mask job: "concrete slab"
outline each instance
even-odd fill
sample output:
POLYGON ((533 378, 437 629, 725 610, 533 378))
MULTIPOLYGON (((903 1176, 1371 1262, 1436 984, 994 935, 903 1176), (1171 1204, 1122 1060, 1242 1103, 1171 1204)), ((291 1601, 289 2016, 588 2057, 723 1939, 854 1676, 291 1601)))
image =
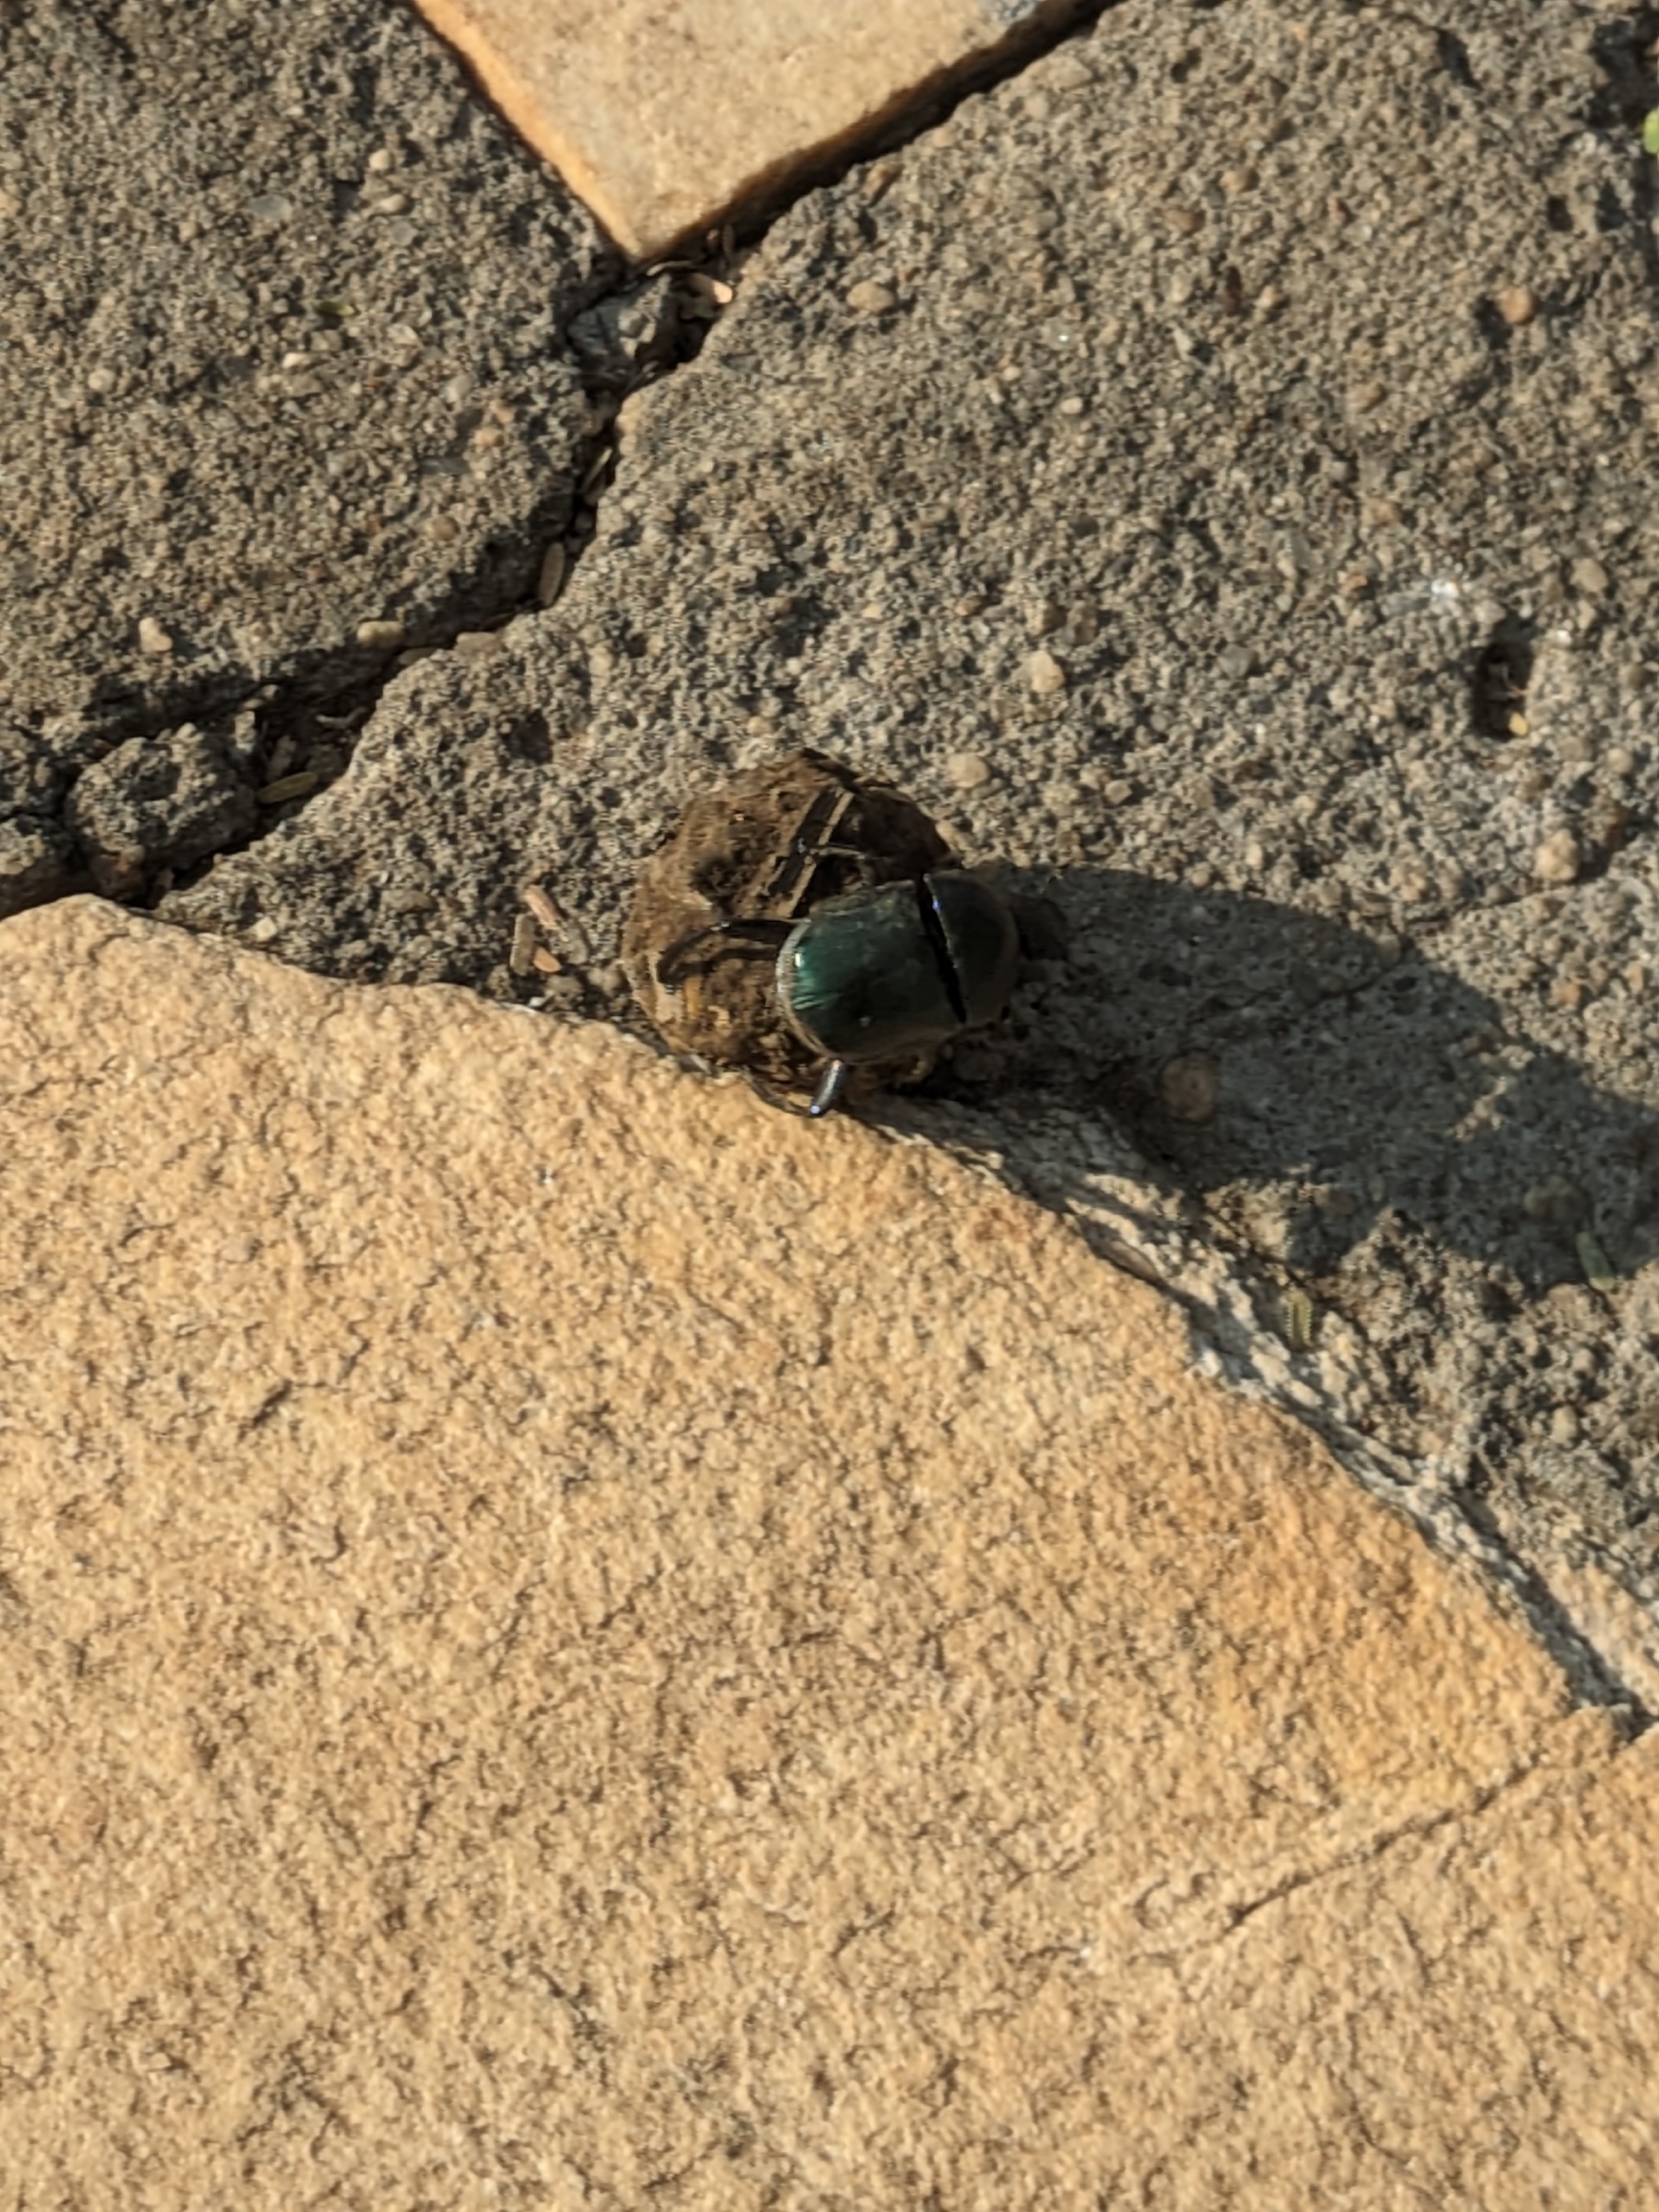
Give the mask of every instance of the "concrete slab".
POLYGON ((1224 1350, 1239 1374, 1343 1428, 1352 1452, 1491 1526, 1530 1564, 1597 1562, 1649 1605, 1659 1558, 1659 1415, 1649 1346, 1659 1328, 1659 984, 1656 984, 1654 551, 1647 464, 1659 424, 1637 113, 1647 67, 1599 7, 1458 7, 1438 25, 1260 0, 1197 10, 1128 4, 910 148, 799 202, 766 236, 697 362, 630 400, 595 542, 557 609, 511 626, 487 664, 442 656, 391 685, 345 780, 284 836, 226 865, 166 912, 360 980, 454 980, 632 1018, 613 956, 636 867, 690 795, 746 762, 810 743, 889 775, 950 824, 970 860, 1005 857, 1071 918, 1070 959, 1033 969, 1006 1027, 957 1052, 925 1127, 975 1141, 1083 1218, 1148 1220, 1172 1185, 1201 1203, 1200 1269, 1229 1254, 1243 1267, 1224 1350), (519 888, 544 878, 570 925, 550 986, 508 972, 519 888))
MULTIPOLYGON (((0 11, 0 254, 5 263, 5 341, 0 351, 0 910, 86 875, 84 856, 60 842, 62 794, 78 770, 110 745, 246 702, 269 681, 315 698, 381 674, 400 644, 491 620, 531 593, 547 542, 569 517, 586 442, 585 403, 563 327, 612 266, 591 218, 480 101, 451 55, 403 11, 364 0, 266 7, 236 0, 178 8, 43 3, 0 11)), ((260 758, 249 765, 261 787, 285 772, 260 758)))
POLYGON ((416 0, 423 15, 467 56, 504 112, 582 196, 627 253, 645 259, 719 223, 740 207, 771 198, 914 102, 945 92, 954 79, 989 63, 1015 43, 1079 13, 1079 0, 913 0, 897 10, 873 0, 416 0))
POLYGON ((93 2202, 521 2201, 622 2207, 1084 2202, 1108 2192, 1182 2202, 1441 2202, 1604 2206, 1651 2171, 1654 1744, 1586 1709, 1515 1612, 1360 1493, 1304 1430, 1199 1378, 1178 1309, 1089 1255, 1072 1230, 939 1154, 849 1123, 808 1128, 680 1071, 601 1026, 542 1024, 455 991, 363 992, 78 899, 0 925, 0 1322, 6 1803, 0 1812, 0 2143, 14 2193, 93 2202))

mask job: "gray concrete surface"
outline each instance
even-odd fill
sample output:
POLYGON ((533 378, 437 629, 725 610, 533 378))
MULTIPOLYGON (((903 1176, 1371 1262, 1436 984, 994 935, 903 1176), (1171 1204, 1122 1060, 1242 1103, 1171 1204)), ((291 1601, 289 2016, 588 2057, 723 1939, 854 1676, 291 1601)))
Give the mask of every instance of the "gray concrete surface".
POLYGON ((1493 1542, 1548 1586, 1553 1563, 1594 1555, 1651 1599, 1659 1535, 1659 1012, 1650 469, 1659 423, 1652 187, 1636 127, 1654 92, 1645 23, 1570 0, 1459 0, 1433 23, 1392 8, 1135 0, 914 143, 803 200, 767 232, 699 359, 629 399, 594 539, 559 603, 409 668, 385 688, 344 778, 159 908, 325 971, 370 980, 449 980, 559 1010, 635 1020, 613 957, 634 868, 689 795, 728 769, 807 743, 890 775, 1069 918, 1066 957, 1033 963, 1005 1029, 963 1046, 893 1124, 974 1151, 1187 1296, 1225 1371, 1297 1406, 1429 1520, 1493 1542), (556 975, 515 975, 508 958, 522 885, 534 879, 557 901, 556 975))
POLYGON ((54 818, 76 768, 118 741, 232 707, 274 683, 256 781, 286 735, 282 772, 334 772, 327 728, 296 717, 296 697, 323 701, 379 677, 395 649, 495 619, 531 593, 547 542, 567 525, 587 450, 587 403, 564 326, 613 277, 613 262, 587 213, 480 104, 456 63, 413 17, 372 0, 187 0, 171 6, 16 0, 0 18, 0 912, 74 875, 76 859, 54 818))

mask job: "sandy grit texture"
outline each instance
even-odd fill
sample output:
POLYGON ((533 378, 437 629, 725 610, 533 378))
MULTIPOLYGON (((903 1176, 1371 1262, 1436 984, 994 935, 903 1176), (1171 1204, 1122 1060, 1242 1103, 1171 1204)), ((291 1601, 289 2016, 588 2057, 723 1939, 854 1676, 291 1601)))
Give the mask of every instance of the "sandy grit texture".
POLYGON ((357 990, 80 899, 0 925, 0 2199, 16 2206, 1092 2207, 1101 2204, 1630 2207, 1650 2202, 1659 2001, 1654 1740, 1584 1710, 1522 1622, 1352 1485, 1310 1437, 1194 1376, 1176 1311, 1089 1255, 1065 1226, 941 1158, 856 1125, 798 1125, 595 1027, 559 1026, 438 988, 357 990))

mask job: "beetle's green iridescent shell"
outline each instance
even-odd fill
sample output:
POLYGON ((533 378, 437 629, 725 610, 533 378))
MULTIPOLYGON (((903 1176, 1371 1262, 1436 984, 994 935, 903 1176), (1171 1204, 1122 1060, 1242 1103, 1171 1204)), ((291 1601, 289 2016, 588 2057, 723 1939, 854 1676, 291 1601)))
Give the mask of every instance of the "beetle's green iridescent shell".
POLYGON ((776 973, 779 1005, 798 1035, 823 1056, 861 1065, 935 1048, 963 1026, 950 994, 935 942, 925 925, 918 885, 911 880, 822 901, 797 927, 779 954, 776 973))
POLYGON ((779 952, 776 972, 779 1006, 798 1036, 825 1057, 858 1065, 931 1052, 965 1027, 981 1026, 1001 1014, 1012 988, 1019 955, 1017 931, 1007 906, 989 888, 966 874, 940 870, 912 881, 855 892, 821 902, 798 925, 779 952))

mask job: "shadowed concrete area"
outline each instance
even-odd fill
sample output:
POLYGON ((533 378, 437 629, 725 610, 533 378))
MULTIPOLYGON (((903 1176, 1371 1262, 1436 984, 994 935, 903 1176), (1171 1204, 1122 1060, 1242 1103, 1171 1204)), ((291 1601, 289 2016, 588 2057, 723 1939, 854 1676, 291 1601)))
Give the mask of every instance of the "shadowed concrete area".
POLYGON ((441 987, 365 992, 78 899, 0 925, 0 1613, 9 1792, 0 1819, 0 2166, 23 2202, 762 2206, 1638 2202, 1651 2162, 1654 1744, 1618 1707, 1589 1710, 1506 1602, 1357 1489, 1306 1432, 1195 1376, 1178 1311, 1090 1255, 1073 1230, 933 1151, 856 1125, 799 1125, 595 1025, 540 1022, 441 987))

